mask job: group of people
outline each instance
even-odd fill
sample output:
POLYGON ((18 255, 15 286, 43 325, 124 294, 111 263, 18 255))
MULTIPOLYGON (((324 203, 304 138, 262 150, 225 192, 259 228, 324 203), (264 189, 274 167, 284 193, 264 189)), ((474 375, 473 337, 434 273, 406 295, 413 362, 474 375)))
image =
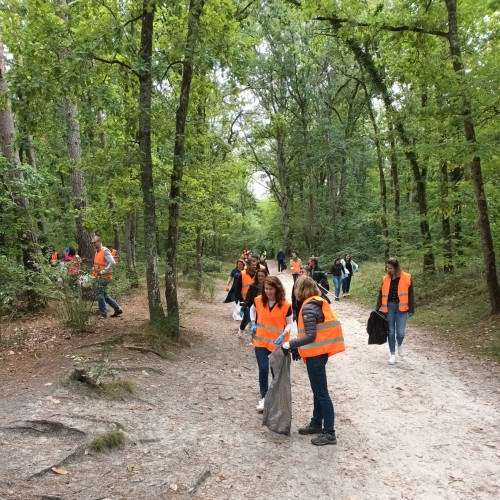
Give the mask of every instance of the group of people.
MULTIPOLYGON (((251 255, 247 260, 239 259, 226 284, 227 297, 225 302, 235 301, 241 308, 241 321, 237 334, 241 338, 245 329, 249 325, 258 368, 260 397, 256 408, 263 413, 269 381, 269 356, 277 348, 281 348, 286 355, 291 354, 294 360, 304 359, 313 395, 313 413, 310 422, 298 431, 301 435, 318 435, 311 439, 311 443, 318 446, 336 444, 337 440, 334 425, 334 406, 328 390, 326 367, 329 357, 345 350, 342 326, 330 306, 325 286, 326 274, 319 266, 317 257, 311 256, 306 266, 294 251, 290 263, 290 270, 294 279, 291 302, 287 300, 285 290, 279 277, 269 275, 268 267, 261 264, 261 258, 251 255), (298 338, 290 339, 290 333, 295 320, 297 324, 298 338)), ((392 366, 396 361, 396 341, 399 357, 405 356, 403 345, 406 321, 414 312, 414 301, 411 275, 403 271, 397 259, 389 259, 386 263, 386 274, 383 279, 376 308, 388 315, 389 362, 392 366)), ((349 293, 350 279, 359 266, 347 254, 344 259, 335 259, 331 272, 334 278, 335 296, 337 300, 344 279, 349 278, 343 289, 344 296, 349 293)), ((278 271, 283 273, 284 252, 279 251, 278 271)))
MULTIPOLYGON (((95 250, 91 275, 95 282, 95 294, 98 305, 98 319, 107 319, 107 312, 106 303, 114 310, 110 317, 116 317, 122 314, 123 310, 120 306, 111 296, 108 291, 109 285, 113 277, 113 269, 118 261, 118 254, 116 249, 110 246, 106 247, 102 245, 101 238, 97 235, 92 238, 92 244, 95 250)), ((82 273, 82 260, 75 249, 72 247, 68 247, 60 254, 55 250, 54 246, 50 246, 47 252, 48 264, 53 267, 64 266, 70 278, 70 285, 77 282, 82 273)))

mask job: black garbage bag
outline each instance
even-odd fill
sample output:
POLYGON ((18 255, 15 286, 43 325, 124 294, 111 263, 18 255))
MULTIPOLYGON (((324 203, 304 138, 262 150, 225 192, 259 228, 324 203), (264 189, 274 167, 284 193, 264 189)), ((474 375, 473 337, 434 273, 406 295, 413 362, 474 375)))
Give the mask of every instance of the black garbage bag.
POLYGON ((368 344, 376 344, 381 345, 386 343, 388 338, 388 320, 386 315, 380 311, 373 310, 370 315, 367 325, 367 332, 369 335, 368 340, 368 344))
POLYGON ((292 416, 292 404, 291 387, 290 368, 291 358, 290 354, 285 355, 282 349, 278 347, 269 355, 270 367, 274 376, 265 399, 263 418, 263 425, 265 425, 272 431, 281 434, 290 435, 292 416))

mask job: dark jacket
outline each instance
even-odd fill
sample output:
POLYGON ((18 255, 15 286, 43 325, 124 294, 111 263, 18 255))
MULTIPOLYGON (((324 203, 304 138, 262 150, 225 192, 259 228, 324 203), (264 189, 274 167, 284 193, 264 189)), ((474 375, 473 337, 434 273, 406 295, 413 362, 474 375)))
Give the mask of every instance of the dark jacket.
POLYGON ((277 256, 276 260, 279 261, 285 261, 286 257, 285 253, 283 251, 279 251, 277 255, 277 256))
POLYGON ((241 309, 243 310, 251 308, 251 307, 254 303, 255 297, 262 294, 262 284, 254 283, 252 283, 249 288, 247 293, 246 298, 241 304, 241 309))
POLYGON ((290 347, 293 348, 301 347, 315 341, 317 329, 316 326, 319 323, 323 323, 325 319, 322 310, 322 303, 313 299, 300 309, 299 314, 302 314, 303 322, 304 322, 305 336, 290 340, 290 347))
POLYGON ((388 336, 388 321, 386 315, 379 311, 372 311, 368 320, 367 326, 368 338, 368 344, 376 344, 381 345, 386 343, 388 336))

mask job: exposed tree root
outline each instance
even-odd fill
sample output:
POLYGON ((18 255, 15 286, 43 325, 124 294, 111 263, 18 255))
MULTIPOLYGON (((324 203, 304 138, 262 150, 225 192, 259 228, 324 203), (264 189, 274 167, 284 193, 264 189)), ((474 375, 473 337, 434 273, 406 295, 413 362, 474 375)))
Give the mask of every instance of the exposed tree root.
POLYGON ((23 433, 29 433, 37 435, 44 434, 73 435, 81 437, 87 434, 85 432, 73 427, 67 426, 59 422, 44 420, 30 420, 25 423, 29 425, 18 425, 10 427, 3 427, 2 430, 5 430, 23 433))
POLYGON ((72 462, 78 459, 84 455, 86 449, 86 445, 79 445, 73 452, 67 456, 62 460, 56 464, 51 465, 43 469, 38 472, 33 474, 26 479, 30 480, 39 477, 49 472, 54 468, 60 468, 67 464, 72 462))
POLYGON ((135 350, 144 353, 149 353, 154 354, 159 357, 163 359, 167 359, 165 355, 155 350, 148 348, 136 346, 126 345, 123 346, 123 347, 130 350, 135 350))
POLYGON ((211 471, 209 467, 207 467, 200 473, 196 481, 193 486, 189 488, 188 493, 191 495, 193 495, 201 485, 205 481, 210 477, 211 473, 211 471))
POLYGON ((164 375, 165 373, 163 370, 151 367, 146 366, 143 366, 139 367, 112 367, 112 370, 123 372, 141 372, 145 371, 160 375, 164 375))

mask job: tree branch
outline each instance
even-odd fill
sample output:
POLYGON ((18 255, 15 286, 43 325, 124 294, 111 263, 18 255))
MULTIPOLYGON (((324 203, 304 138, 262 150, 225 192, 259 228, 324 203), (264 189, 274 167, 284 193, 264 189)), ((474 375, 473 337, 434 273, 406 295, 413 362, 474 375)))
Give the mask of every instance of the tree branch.
POLYGON ((437 30, 430 30, 423 28, 411 26, 395 26, 381 25, 359 22, 353 20, 335 17, 322 17, 316 17, 315 20, 320 21, 325 21, 329 22, 333 29, 337 29, 345 25, 350 25, 356 27, 365 27, 374 28, 385 31, 396 32, 412 32, 424 34, 428 34, 448 38, 450 33, 437 30))
POLYGON ((134 70, 131 66, 122 61, 115 59, 111 60, 107 60, 99 57, 95 55, 91 55, 94 60, 102 62, 108 64, 117 64, 125 68, 133 73, 138 77, 140 76, 138 72, 134 70))

